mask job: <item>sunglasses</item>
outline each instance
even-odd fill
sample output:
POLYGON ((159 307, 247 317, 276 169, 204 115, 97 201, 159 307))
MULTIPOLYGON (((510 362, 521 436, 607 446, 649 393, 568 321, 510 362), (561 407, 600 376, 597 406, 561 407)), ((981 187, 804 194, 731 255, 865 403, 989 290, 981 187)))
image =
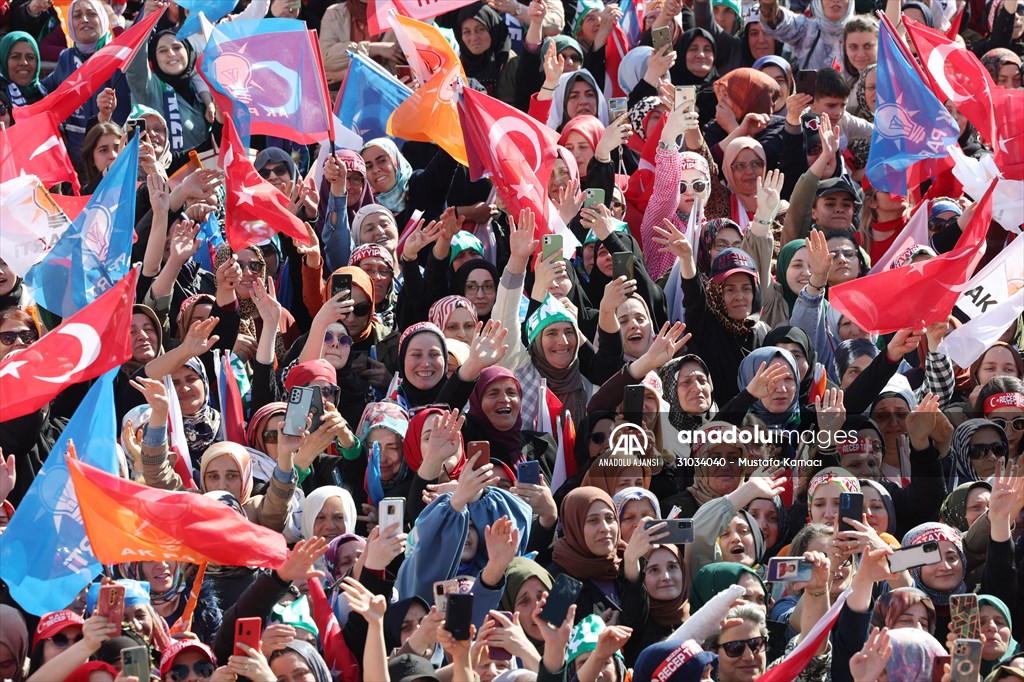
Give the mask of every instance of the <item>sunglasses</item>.
POLYGON ((998 443, 983 443, 973 444, 969 446, 969 456, 971 460, 981 459, 985 457, 987 453, 991 453, 997 458, 1005 458, 1007 455, 1007 448, 1005 444, 996 442, 998 443))
MULTIPOLYGON (((192 665, 191 670, 198 677, 202 679, 207 679, 211 677, 215 669, 214 665, 207 661, 197 661, 192 665)), ((189 666, 183 664, 171 667, 168 673, 170 678, 173 682, 180 682, 188 678, 190 670, 189 666)))
POLYGON ((700 180, 696 180, 689 184, 684 181, 680 181, 680 194, 686 194, 688 187, 692 187, 694 193, 701 193, 705 191, 707 187, 707 182, 700 180))
POLYGON ((265 444, 275 444, 278 442, 279 430, 266 430, 261 433, 261 436, 265 444))
POLYGON ((738 640, 719 644, 719 648, 723 650, 728 657, 733 658, 738 658, 743 655, 744 649, 749 648, 752 654, 757 654, 764 650, 766 645, 766 637, 761 636, 743 640, 738 640))
POLYGON ((1015 14, 1019 16, 1024 16, 1024 6, 1018 5, 1015 10, 1015 14))
POLYGON ((334 334, 333 332, 327 331, 324 337, 324 344, 327 346, 333 345, 335 342, 342 347, 350 347, 352 343, 351 337, 345 334, 334 334))
POLYGON ((340 391, 340 386, 333 384, 328 385, 320 387, 322 397, 328 400, 333 402, 338 395, 340 391))
POLYGON ((0 332, 0 343, 6 346, 12 345, 18 340, 27 345, 33 343, 39 339, 38 333, 34 330, 23 330, 19 331, 14 331, 0 332))
POLYGON ((283 165, 273 166, 274 167, 266 166, 257 172, 263 179, 268 179, 272 173, 278 177, 291 177, 287 166, 283 165))
POLYGON ((602 445, 608 440, 608 435, 603 432, 592 432, 589 437, 589 442, 595 445, 602 445))
POLYGON ((998 425, 1006 431, 1008 426, 1012 426, 1012 429, 1016 431, 1024 431, 1024 417, 1017 417, 1010 420, 998 417, 990 417, 989 420, 998 425))
POLYGON ((262 262, 254 260, 255 261, 238 261, 239 266, 243 271, 246 270, 252 274, 259 274, 263 272, 265 266, 262 262))
POLYGON ((372 304, 368 302, 363 303, 355 304, 352 310, 349 314, 358 317, 363 317, 368 316, 371 312, 372 308, 372 304))
POLYGON ((84 635, 80 634, 72 640, 67 634, 59 633, 50 638, 50 641, 58 648, 63 649, 67 647, 71 644, 79 642, 83 639, 84 635))

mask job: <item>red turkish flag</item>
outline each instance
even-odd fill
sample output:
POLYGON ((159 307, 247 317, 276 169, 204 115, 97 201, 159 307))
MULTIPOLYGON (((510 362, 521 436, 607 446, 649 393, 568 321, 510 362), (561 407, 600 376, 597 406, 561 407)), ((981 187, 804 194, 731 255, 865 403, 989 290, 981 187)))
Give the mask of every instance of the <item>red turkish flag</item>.
POLYGON ((225 188, 226 192, 225 219, 226 235, 232 250, 237 251, 251 245, 270 238, 278 232, 285 234, 305 245, 310 243, 308 234, 303 222, 289 210, 290 201, 285 195, 259 175, 246 153, 231 118, 225 116, 221 150, 220 163, 225 172, 225 188))
POLYGON ((137 50, 148 38, 151 30, 162 15, 164 7, 124 32, 90 57, 55 90, 33 105, 13 108, 14 118, 18 121, 49 111, 58 123, 63 122, 107 82, 117 70, 124 70, 134 57, 137 50))
POLYGON ((1006 179, 1015 180, 1024 180, 1024 90, 996 88, 995 118, 998 134, 995 146, 995 161, 1006 179))
POLYGON ((18 124, 10 129, 0 131, 0 158, 5 159, 0 166, 0 183, 20 174, 35 174, 46 188, 66 181, 70 182, 76 194, 80 191, 79 179, 68 154, 63 138, 58 130, 56 121, 50 112, 44 111, 30 118, 19 117, 18 124), (16 143, 11 139, 14 134, 18 137, 16 143))
POLYGON ((985 252, 985 240, 992 218, 992 194, 995 186, 993 182, 975 210, 973 217, 953 250, 934 258, 867 276, 831 287, 829 293, 830 304, 866 331, 883 334, 906 328, 921 328, 947 319, 957 300, 985 252))
POLYGON ((946 37, 943 33, 904 17, 907 34, 913 42, 930 83, 930 87, 940 101, 952 100, 956 107, 977 129, 987 142, 996 141, 998 132, 993 107, 993 93, 996 87, 988 71, 974 54, 946 37))
POLYGON ((464 91, 460 108, 460 117, 469 160, 470 173, 474 180, 489 175, 509 214, 517 219, 521 209, 530 208, 534 211, 540 235, 556 231, 550 220, 561 222, 547 196, 547 184, 557 157, 557 136, 554 131, 513 107, 467 87, 464 91))
POLYGON ((8 421, 31 413, 43 407, 67 386, 92 379, 127 361, 132 355, 129 333, 138 269, 134 268, 120 281, 90 304, 67 319, 28 348, 8 355, 0 363, 0 421, 8 421))

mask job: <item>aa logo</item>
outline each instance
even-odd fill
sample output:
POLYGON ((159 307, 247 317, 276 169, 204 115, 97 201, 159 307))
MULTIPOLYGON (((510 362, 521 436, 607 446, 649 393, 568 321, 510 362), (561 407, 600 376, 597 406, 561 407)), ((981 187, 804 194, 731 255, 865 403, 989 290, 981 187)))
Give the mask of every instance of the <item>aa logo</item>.
POLYGON ((610 435, 613 455, 628 457, 644 458, 649 446, 649 440, 646 432, 635 425, 629 422, 620 424, 613 429, 610 435))

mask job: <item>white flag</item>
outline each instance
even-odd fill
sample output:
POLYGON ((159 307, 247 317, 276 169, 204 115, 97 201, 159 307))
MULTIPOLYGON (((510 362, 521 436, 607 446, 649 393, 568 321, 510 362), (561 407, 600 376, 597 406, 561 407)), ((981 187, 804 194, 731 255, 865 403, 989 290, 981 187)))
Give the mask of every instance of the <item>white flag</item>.
POLYGON ((14 273, 22 277, 51 250, 70 224, 70 220, 53 199, 37 177, 32 175, 22 175, 0 184, 0 256, 8 265, 14 273))
POLYGON ((1018 289, 1012 296, 1000 304, 947 335, 939 345, 938 351, 943 353, 958 366, 962 368, 970 367, 987 349, 996 342, 1024 310, 1024 289, 1018 289))
POLYGON ((970 279, 955 306, 970 319, 977 318, 1007 299, 1024 286, 1024 238, 1017 238, 1007 246, 989 263, 970 279))
POLYGON ((919 205, 904 228, 899 234, 885 253, 874 265, 868 275, 902 266, 908 262, 915 246, 929 246, 928 224, 929 208, 929 202, 925 201, 919 205))

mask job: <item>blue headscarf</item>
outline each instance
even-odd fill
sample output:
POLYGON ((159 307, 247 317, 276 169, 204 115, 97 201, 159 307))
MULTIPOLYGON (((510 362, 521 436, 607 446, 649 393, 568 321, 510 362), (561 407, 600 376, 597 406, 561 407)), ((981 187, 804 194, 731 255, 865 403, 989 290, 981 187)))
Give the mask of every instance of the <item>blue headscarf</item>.
POLYGON ((790 368, 794 379, 797 385, 790 404, 785 412, 775 413, 768 410, 759 399, 753 406, 750 411, 763 421, 770 430, 778 430, 798 426, 800 419, 799 390, 799 381, 800 373, 795 359, 789 351, 773 346, 765 346, 754 350, 741 362, 738 373, 738 385, 740 390, 744 390, 755 375, 762 362, 770 364, 776 357, 781 357, 790 368))
MULTIPOLYGON (((125 596, 124 607, 130 607, 142 604, 151 604, 150 591, 150 583, 127 579, 122 579, 115 582, 125 588, 125 596)), ((95 582, 90 585, 86 600, 86 613, 91 614, 96 608, 100 592, 101 584, 95 582)))
POLYGON ((407 160, 400 152, 394 141, 386 137, 380 137, 369 141, 363 146, 361 153, 372 147, 377 147, 385 151, 391 159, 396 171, 396 184, 386 192, 374 194, 375 201, 396 214, 401 213, 405 207, 409 182, 413 173, 413 169, 407 160))

